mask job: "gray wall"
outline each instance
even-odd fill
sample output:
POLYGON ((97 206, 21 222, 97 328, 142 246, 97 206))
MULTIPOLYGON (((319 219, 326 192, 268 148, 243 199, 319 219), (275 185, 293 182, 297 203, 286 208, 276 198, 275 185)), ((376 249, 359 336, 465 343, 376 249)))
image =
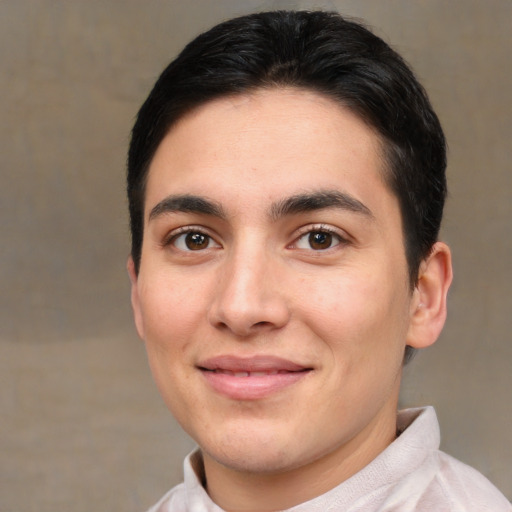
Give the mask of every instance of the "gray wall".
POLYGON ((167 413, 151 381, 142 345, 134 335, 128 302, 128 283, 124 269, 128 246, 126 207, 123 188, 125 153, 133 116, 159 72, 187 40, 213 23, 236 14, 276 7, 328 7, 366 19, 411 62, 428 90, 444 124, 450 144, 449 184, 451 190, 443 236, 453 247, 456 278, 450 295, 449 322, 437 345, 419 355, 406 371, 401 405, 435 404, 442 424, 444 449, 481 470, 512 499, 512 382, 511 205, 512 175, 510 162, 512 76, 511 71, 512 3, 508 0, 383 0, 318 2, 210 0, 105 0, 101 1, 3 0, 0 4, 0 156, 1 160, 0 373, 0 511, 39 511, 143 510, 181 477, 181 458, 192 446, 167 413))

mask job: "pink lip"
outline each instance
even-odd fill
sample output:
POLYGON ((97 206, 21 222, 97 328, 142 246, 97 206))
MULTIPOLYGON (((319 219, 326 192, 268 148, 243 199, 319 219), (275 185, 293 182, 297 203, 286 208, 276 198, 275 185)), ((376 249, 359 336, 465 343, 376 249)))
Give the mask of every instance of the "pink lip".
POLYGON ((201 362, 198 366, 206 380, 213 390, 234 400, 257 400, 277 392, 303 379, 312 369, 282 358, 271 356, 258 356, 246 358, 226 355, 212 358, 201 362))

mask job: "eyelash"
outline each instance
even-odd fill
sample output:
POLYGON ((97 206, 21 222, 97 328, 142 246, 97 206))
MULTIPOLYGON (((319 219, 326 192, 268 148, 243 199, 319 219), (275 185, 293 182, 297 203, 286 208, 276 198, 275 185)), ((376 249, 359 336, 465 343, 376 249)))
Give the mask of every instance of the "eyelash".
POLYGON ((332 228, 332 227, 321 224, 319 225, 307 226, 301 229, 298 235, 289 247, 295 247, 300 250, 311 250, 315 252, 322 252, 327 251, 336 247, 340 245, 347 245, 349 241, 346 236, 342 236, 342 234, 337 230, 332 228), (328 235, 333 237, 333 241, 338 242, 324 249, 315 249, 310 246, 309 249, 304 249, 297 247, 299 241, 307 236, 311 237, 312 234, 323 234, 328 235))
MULTIPOLYGON (((298 234, 293 241, 287 248, 295 248, 299 250, 311 250, 315 252, 324 252, 340 245, 347 245, 349 241, 346 237, 341 235, 338 231, 328 226, 322 224, 320 225, 306 226, 300 229, 298 234), (316 249, 312 247, 306 248, 298 247, 298 243, 307 236, 311 237, 314 234, 323 234, 333 237, 333 242, 336 241, 334 245, 330 244, 328 248, 320 248, 316 249)), ((176 242, 181 236, 186 235, 195 234, 203 236, 208 239, 208 245, 203 248, 197 248, 196 252, 210 248, 213 242, 218 247, 222 247, 204 228, 197 226, 184 226, 172 231, 163 241, 161 246, 166 247, 173 245, 177 249, 184 252, 195 252, 194 249, 188 248, 188 249, 176 247, 176 242)))
POLYGON ((208 246, 204 248, 211 248, 210 246, 212 242, 219 246, 221 245, 204 229, 198 226, 187 226, 185 227, 181 227, 171 232, 163 241, 162 246, 167 247, 173 245, 175 248, 184 252, 194 252, 194 249, 184 249, 176 247, 176 242, 181 236, 195 234, 203 236, 208 239, 208 246))

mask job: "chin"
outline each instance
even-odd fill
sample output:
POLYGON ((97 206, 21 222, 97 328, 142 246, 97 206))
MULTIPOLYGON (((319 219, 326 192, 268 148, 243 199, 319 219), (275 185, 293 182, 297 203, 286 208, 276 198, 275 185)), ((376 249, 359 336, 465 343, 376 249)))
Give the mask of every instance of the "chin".
POLYGON ((286 438, 274 425, 268 425, 261 421, 254 420, 250 422, 242 421, 235 422, 231 421, 216 430, 212 429, 191 433, 193 437, 204 453, 221 465, 242 472, 254 472, 279 471, 279 468, 290 455, 290 446, 287 445, 286 438))
POLYGON ((266 447, 262 448, 260 445, 252 447, 245 446, 242 450, 237 450, 230 447, 224 450, 215 449, 215 453, 208 452, 208 455, 218 463, 235 471, 245 473, 262 474, 279 473, 291 469, 292 464, 286 458, 290 458, 290 453, 284 450, 276 451, 275 447, 266 447))
POLYGON ((270 425, 264 425, 254 422, 249 426, 238 425, 236 429, 230 428, 223 429, 222 437, 198 439, 199 444, 205 453, 218 463, 235 471, 253 473, 278 473, 299 467, 308 462, 308 458, 304 451, 304 443, 298 442, 295 437, 288 432, 283 431, 270 425), (299 448, 301 453, 296 453, 299 448))

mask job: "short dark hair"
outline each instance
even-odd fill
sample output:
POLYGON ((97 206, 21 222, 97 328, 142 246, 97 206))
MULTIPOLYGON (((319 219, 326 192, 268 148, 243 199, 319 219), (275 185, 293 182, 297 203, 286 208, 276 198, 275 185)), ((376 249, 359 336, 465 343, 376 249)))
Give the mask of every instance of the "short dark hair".
POLYGON ((294 87, 313 91, 335 100, 367 123, 381 138, 385 165, 384 176, 387 184, 398 199, 401 211, 405 247, 411 286, 416 284, 420 262, 429 254, 438 236, 446 193, 446 145, 442 128, 425 92, 404 60, 383 41, 360 23, 345 18, 337 13, 320 11, 273 11, 247 15, 223 22, 195 38, 163 72, 139 112, 133 129, 128 158, 128 193, 132 240, 131 252, 137 271, 140 264, 142 240, 145 184, 150 163, 160 143, 176 121, 195 108, 219 97, 246 93, 263 88, 294 87))

